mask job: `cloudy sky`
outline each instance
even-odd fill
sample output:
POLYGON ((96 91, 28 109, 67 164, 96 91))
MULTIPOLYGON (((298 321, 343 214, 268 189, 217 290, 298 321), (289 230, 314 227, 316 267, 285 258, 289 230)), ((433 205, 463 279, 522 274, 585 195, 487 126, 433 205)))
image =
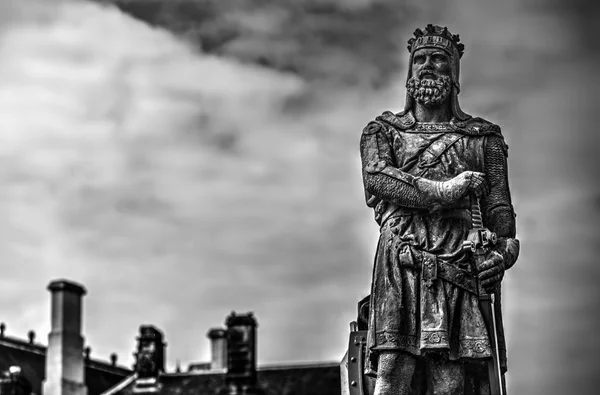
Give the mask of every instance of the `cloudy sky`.
POLYGON ((355 319, 356 302, 368 293, 377 228, 364 204, 357 144, 364 124, 384 110, 403 107, 407 39, 415 28, 432 22, 447 25, 467 45, 462 64, 462 106, 467 112, 500 123, 510 148, 510 178, 522 247, 520 262, 507 274, 505 312, 509 346, 510 392, 536 394, 592 393, 590 378, 600 373, 594 354, 600 352, 600 342, 595 330, 598 303, 600 194, 595 94, 598 43, 591 38, 598 14, 583 1, 566 8, 557 1, 434 1, 425 6, 416 1, 368 0, 195 1, 193 8, 161 7, 157 22, 178 31, 179 36, 136 20, 112 6, 81 0, 3 0, 0 4, 0 234, 1 277, 0 320, 7 323, 9 334, 23 337, 32 328, 44 344, 49 328, 48 282, 60 276, 83 283, 88 290, 84 306, 84 334, 93 356, 106 359, 114 351, 129 366, 139 324, 153 323, 166 333, 168 368, 210 358, 206 330, 221 325, 230 311, 254 311, 259 321, 259 362, 264 363, 338 361, 343 357, 349 322, 355 319))

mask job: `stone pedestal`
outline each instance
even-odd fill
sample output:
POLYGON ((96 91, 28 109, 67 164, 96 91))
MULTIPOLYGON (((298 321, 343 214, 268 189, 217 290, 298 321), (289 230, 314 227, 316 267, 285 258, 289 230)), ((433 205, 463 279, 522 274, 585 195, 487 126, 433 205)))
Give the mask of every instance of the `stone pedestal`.
POLYGON ((348 354, 346 351, 346 353, 340 364, 340 373, 341 391, 341 395, 350 395, 349 389, 348 372, 348 354))

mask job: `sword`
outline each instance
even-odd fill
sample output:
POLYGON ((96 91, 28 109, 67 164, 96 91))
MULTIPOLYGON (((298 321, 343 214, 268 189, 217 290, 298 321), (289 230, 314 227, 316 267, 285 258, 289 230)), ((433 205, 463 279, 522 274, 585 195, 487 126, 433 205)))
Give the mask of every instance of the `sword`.
MULTIPOLYGON (((488 330, 492 351, 492 360, 487 363, 488 371, 488 377, 490 385, 490 395, 506 395, 500 364, 496 312, 496 297, 495 293, 487 293, 477 279, 479 295, 479 303, 482 314, 488 330)), ((497 237, 495 233, 484 227, 481 212, 479 200, 476 196, 471 196, 471 206, 472 228, 469 232, 467 239, 463 243, 463 249, 472 251, 477 269, 485 261, 490 248, 493 245, 497 243, 497 237)))

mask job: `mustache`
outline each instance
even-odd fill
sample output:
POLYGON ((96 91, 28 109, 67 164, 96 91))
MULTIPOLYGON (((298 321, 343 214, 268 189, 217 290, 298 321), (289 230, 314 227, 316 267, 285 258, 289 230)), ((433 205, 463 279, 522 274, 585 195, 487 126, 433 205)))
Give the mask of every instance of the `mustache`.
POLYGON ((418 74, 418 78, 421 79, 426 74, 430 74, 436 77, 437 78, 439 78, 439 76, 434 69, 430 68, 425 68, 421 70, 420 70, 418 74))

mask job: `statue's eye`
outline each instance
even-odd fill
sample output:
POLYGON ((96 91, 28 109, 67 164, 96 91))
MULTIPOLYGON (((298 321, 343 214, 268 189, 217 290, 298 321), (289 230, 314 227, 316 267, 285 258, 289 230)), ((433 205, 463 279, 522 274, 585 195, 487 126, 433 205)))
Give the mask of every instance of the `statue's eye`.
POLYGON ((437 54, 433 56, 433 61, 439 63, 447 61, 445 56, 440 54, 437 54))
POLYGON ((425 57, 421 55, 418 55, 414 57, 413 62, 415 64, 420 64, 424 63, 425 59, 425 57))

